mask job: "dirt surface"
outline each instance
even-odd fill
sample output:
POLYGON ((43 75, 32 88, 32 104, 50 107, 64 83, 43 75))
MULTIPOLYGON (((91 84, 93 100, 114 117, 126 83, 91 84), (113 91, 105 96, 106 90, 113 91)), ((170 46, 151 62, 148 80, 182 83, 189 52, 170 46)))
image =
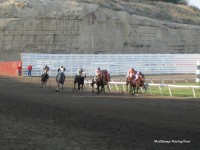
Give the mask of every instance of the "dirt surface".
POLYGON ((40 88, 40 78, 10 77, 0 76, 0 150, 198 150, 200 146, 200 99, 160 97, 154 97, 150 95, 139 95, 133 96, 127 93, 113 92, 102 93, 98 95, 91 92, 91 88, 87 87, 79 93, 72 92, 72 78, 66 80, 63 91, 55 92, 56 86, 55 79, 50 79, 46 88, 40 88))

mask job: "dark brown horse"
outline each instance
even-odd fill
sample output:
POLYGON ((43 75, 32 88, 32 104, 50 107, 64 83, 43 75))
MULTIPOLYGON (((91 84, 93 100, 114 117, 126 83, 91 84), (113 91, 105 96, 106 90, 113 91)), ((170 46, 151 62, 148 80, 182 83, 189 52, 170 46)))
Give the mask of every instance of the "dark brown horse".
POLYGON ((73 91, 79 92, 81 87, 83 89, 84 84, 84 80, 86 77, 86 73, 84 72, 82 72, 81 75, 76 75, 74 79, 74 87, 73 91), (76 88, 76 86, 77 84, 78 88, 76 88))
POLYGON ((44 73, 41 75, 41 88, 45 85, 46 88, 46 84, 49 78, 49 75, 46 73, 48 72, 44 73))
POLYGON ((110 89, 108 83, 110 80, 110 76, 107 72, 106 70, 102 70, 100 74, 96 79, 96 77, 92 79, 92 83, 91 84, 92 88, 92 92, 94 92, 94 84, 96 84, 97 88, 96 87, 97 91, 97 95, 98 94, 103 91, 105 92, 105 90, 104 86, 107 85, 108 90, 110 91, 110 89))
POLYGON ((57 92, 61 90, 59 89, 63 90, 63 86, 65 81, 65 77, 64 73, 59 73, 56 77, 57 86, 56 90, 57 92), (61 84, 61 88, 60 86, 61 84))

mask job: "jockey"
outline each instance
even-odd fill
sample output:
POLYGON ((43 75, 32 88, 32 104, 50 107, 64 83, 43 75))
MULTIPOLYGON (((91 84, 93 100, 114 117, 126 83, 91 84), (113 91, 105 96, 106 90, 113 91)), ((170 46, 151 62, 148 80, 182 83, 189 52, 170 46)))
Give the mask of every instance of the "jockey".
POLYGON ((58 70, 58 73, 63 73, 64 74, 65 69, 62 65, 58 70))
POLYGON ((49 69, 50 68, 46 65, 43 69, 43 71, 46 75, 48 73, 49 69))
POLYGON ((136 72, 134 69, 135 68, 131 68, 128 72, 127 76, 127 80, 128 78, 129 80, 133 78, 135 76, 136 72))
POLYGON ((95 82, 96 80, 99 76, 101 73, 101 71, 99 67, 98 67, 95 72, 95 77, 94 78, 95 82))
POLYGON ((77 71, 77 75, 81 76, 83 72, 83 69, 81 68, 77 71))
POLYGON ((98 77, 101 73, 101 71, 99 67, 98 67, 95 72, 95 75, 98 77))
POLYGON ((135 77, 134 81, 138 79, 138 78, 141 74, 141 71, 137 71, 135 75, 135 77))

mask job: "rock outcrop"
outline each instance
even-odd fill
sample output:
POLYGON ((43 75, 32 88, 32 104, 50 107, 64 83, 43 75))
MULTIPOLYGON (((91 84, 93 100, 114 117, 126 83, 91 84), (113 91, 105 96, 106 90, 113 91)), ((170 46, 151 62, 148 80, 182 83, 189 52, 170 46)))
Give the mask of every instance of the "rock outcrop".
POLYGON ((98 4, 99 0, 78 2, 74 0, 25 0, 21 1, 11 0, 0 0, 0 61, 4 61, 19 60, 21 52, 42 53, 57 53, 74 54, 79 53, 84 54, 119 54, 158 53, 200 53, 200 26, 181 24, 157 20, 132 14, 125 10, 125 7, 113 2, 113 6, 115 4, 115 9, 111 9, 112 5, 104 1, 104 6, 98 4))

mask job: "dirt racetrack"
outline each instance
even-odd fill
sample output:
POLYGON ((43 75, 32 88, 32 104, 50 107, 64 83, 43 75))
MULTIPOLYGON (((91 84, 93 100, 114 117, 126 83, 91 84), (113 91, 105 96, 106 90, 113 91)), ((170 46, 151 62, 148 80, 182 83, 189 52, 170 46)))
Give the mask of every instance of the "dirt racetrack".
POLYGON ((50 79, 46 88, 40 88, 40 78, 35 77, 31 78, 21 77, 10 77, 0 76, 0 150, 199 150, 200 146, 200 99, 175 98, 171 99, 168 97, 155 97, 147 95, 142 95, 132 96, 126 93, 114 93, 110 92, 98 94, 91 93, 89 86, 79 93, 72 92, 72 79, 67 79, 64 87, 64 91, 59 92, 55 92, 56 87, 55 83, 55 79, 50 79))

